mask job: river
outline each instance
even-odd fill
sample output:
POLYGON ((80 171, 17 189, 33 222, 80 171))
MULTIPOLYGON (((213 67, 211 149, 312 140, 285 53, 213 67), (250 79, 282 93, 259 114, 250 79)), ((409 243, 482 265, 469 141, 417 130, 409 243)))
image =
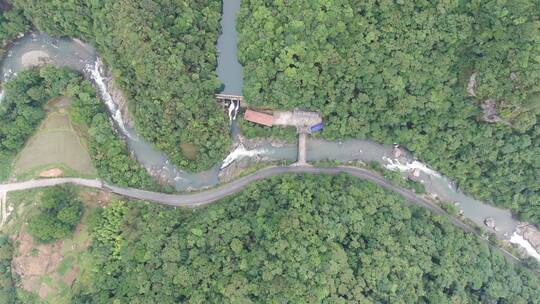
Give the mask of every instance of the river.
MULTIPOLYGON (((83 73, 87 79, 92 79, 102 99, 108 108, 118 131, 123 137, 136 158, 144 167, 159 175, 173 185, 177 191, 200 189, 218 184, 220 168, 228 165, 236 160, 247 157, 263 157, 269 160, 296 160, 297 145, 285 145, 277 147, 267 143, 262 143, 247 151, 242 145, 235 144, 236 149, 221 163, 215 165, 212 169, 194 174, 183 171, 171 164, 166 155, 141 138, 134 129, 126 124, 110 93, 108 72, 101 62, 94 48, 78 40, 65 38, 59 39, 53 38, 44 33, 31 33, 13 42, 2 61, 0 79, 3 83, 18 72, 30 66, 44 61, 60 66, 67 66, 83 73)), ((368 140, 350 140, 335 142, 318 139, 308 139, 308 161, 327 160, 377 162, 389 169, 399 171, 404 177, 409 176, 414 169, 419 174, 418 178, 425 186, 427 192, 435 195, 444 201, 457 203, 465 216, 480 226, 484 226, 484 220, 488 217, 493 218, 496 224, 496 231, 488 228, 500 238, 509 240, 514 236, 519 223, 508 210, 495 207, 477 200, 460 192, 450 180, 417 161, 407 153, 399 157, 394 157, 392 146, 379 144, 368 140)), ((237 50, 236 14, 240 6, 240 0, 224 1, 222 24, 223 29, 218 41, 218 66, 216 72, 224 85, 224 93, 242 95, 242 67, 238 62, 236 54, 237 50)))
POLYGON ((190 174, 172 165, 165 154, 158 150, 152 145, 143 140, 133 128, 126 124, 109 89, 110 83, 107 71, 93 47, 76 39, 63 38, 59 39, 51 37, 44 33, 31 33, 13 42, 2 61, 0 78, 1 82, 5 82, 19 71, 44 62, 56 65, 69 67, 80 72, 93 81, 100 96, 106 105, 118 131, 123 137, 139 162, 146 168, 170 183, 179 191, 203 188, 217 184, 220 164, 216 164, 211 170, 194 174, 190 174))

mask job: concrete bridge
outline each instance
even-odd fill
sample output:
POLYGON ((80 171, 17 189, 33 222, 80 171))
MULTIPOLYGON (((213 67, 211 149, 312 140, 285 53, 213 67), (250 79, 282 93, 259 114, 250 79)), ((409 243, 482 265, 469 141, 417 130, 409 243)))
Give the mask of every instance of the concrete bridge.
MULTIPOLYGON (((252 113, 260 115, 248 115, 244 118, 252 122, 269 126, 277 125, 280 126, 292 126, 297 128, 297 132, 299 137, 298 142, 298 155, 297 162, 291 166, 310 166, 307 162, 307 147, 307 135, 310 134, 310 127, 314 125, 322 122, 322 118, 318 112, 310 111, 303 111, 297 109, 293 111, 275 111, 271 114, 248 110, 247 114, 252 113), (259 116, 269 116, 264 122, 259 117, 259 116)), ((216 101, 221 104, 228 113, 230 120, 236 119, 237 112, 242 106, 246 107, 243 96, 239 95, 219 94, 215 94, 216 101)))
POLYGON ((298 153, 297 162, 291 165, 294 166, 310 166, 307 162, 306 148, 307 142, 307 135, 311 133, 311 127, 318 124, 322 123, 322 118, 319 112, 307 111, 296 109, 292 111, 267 111, 265 112, 248 109, 243 118, 249 121, 255 123, 270 127, 275 126, 289 126, 296 127, 299 138, 298 139, 298 153))
POLYGON ((240 95, 236 95, 220 94, 215 94, 215 99, 216 97, 217 102, 223 104, 225 107, 225 104, 229 104, 232 102, 239 102, 240 104, 244 104, 244 97, 240 95))

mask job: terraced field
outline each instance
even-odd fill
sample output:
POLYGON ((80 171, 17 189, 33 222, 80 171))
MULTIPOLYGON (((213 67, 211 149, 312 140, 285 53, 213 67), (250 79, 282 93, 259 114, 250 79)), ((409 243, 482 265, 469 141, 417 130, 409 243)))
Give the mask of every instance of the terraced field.
POLYGON ((66 100, 60 103, 55 105, 47 117, 38 130, 36 134, 27 144, 15 161, 13 171, 13 175, 19 177, 34 177, 46 170, 57 168, 63 171, 65 176, 74 173, 78 173, 87 176, 94 176, 96 172, 93 166, 89 155, 79 133, 73 125, 66 110, 66 100))

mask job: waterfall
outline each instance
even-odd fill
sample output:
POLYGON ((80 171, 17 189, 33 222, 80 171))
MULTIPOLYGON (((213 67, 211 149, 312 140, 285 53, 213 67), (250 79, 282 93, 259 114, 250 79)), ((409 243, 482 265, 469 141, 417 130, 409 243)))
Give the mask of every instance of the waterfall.
POLYGON ((232 121, 237 119, 237 117, 238 111, 240 107, 240 103, 239 101, 231 100, 229 105, 228 107, 228 111, 229 121, 232 122, 232 121))
POLYGON ((85 67, 85 71, 95 83, 98 89, 101 98, 105 103, 107 107, 111 114, 111 116, 116 123, 120 129, 121 133, 126 136, 131 137, 126 127, 122 117, 120 109, 117 106, 108 90, 107 84, 106 83, 107 79, 102 75, 103 65, 102 60, 98 57, 95 62, 93 66, 88 63, 85 67))

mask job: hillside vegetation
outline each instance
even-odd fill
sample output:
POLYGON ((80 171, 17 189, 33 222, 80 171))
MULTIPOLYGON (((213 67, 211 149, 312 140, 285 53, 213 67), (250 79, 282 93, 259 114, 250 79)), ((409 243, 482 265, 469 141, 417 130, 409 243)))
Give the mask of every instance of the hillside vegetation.
POLYGON ((195 171, 209 168, 222 160, 230 145, 227 119, 212 96, 220 85, 215 74, 217 59, 215 46, 219 29, 221 1, 189 1, 185 0, 137 1, 128 0, 116 1, 61 1, 13 0, 14 7, 23 11, 25 16, 40 30, 53 35, 83 38, 93 44, 104 59, 113 69, 113 75, 130 100, 129 107, 135 119, 137 129, 144 137, 166 153, 174 163, 183 168, 195 171), (181 146, 194 146, 198 154, 194 157, 182 151, 181 146))
POLYGON ((32 210, 34 211, 28 222, 28 233, 37 241, 44 243, 48 243, 71 236, 75 228, 79 224, 83 209, 82 202, 77 198, 77 193, 73 187, 67 186, 56 186, 45 190, 39 201, 37 210, 32 210))
POLYGON ((463 190, 477 197, 517 211, 523 219, 540 224, 540 131, 537 121, 540 111, 540 9, 536 0, 502 1, 378 1, 372 0, 300 1, 277 1, 247 0, 242 2, 239 24, 240 37, 239 58, 244 67, 244 94, 251 105, 275 108, 305 107, 321 111, 326 121, 326 128, 321 135, 331 139, 356 138, 371 138, 381 142, 403 144, 422 160, 458 182, 463 190), (472 92, 468 91, 469 81, 474 73, 476 82, 470 81, 472 92))
POLYGON ((14 303, 15 299, 15 286, 11 269, 11 265, 13 253, 13 245, 11 241, 8 237, 4 235, 0 235, 0 303, 14 303))
POLYGON ((44 104, 53 97, 66 96, 72 98, 72 104, 70 113, 74 121, 88 131, 88 148, 93 164, 102 178, 117 185, 144 188, 156 190, 160 188, 147 172, 135 159, 130 156, 126 145, 114 130, 108 119, 106 107, 96 96, 96 91, 90 82, 85 80, 78 73, 68 69, 46 65, 39 68, 22 71, 5 84, 5 95, 0 107, 0 158, 7 158, 6 163, 10 163, 36 129, 45 116, 44 104))
POLYGON ((346 175, 335 176, 285 175, 251 185, 239 194, 200 210, 179 210, 147 203, 129 204, 117 202, 93 214, 93 245, 94 277, 85 281, 93 282, 92 286, 82 286, 75 303, 339 303, 532 303, 540 297, 540 279, 522 267, 509 261, 472 235, 465 234, 441 216, 435 216, 423 208, 408 208, 402 198, 369 182, 364 182, 346 175))
MULTIPOLYGON (((15 38, 18 33, 24 32, 28 29, 29 23, 22 14, 22 11, 15 9, 12 9, 4 11, 0 11, 0 49, 10 40, 15 38)), ((2 56, 4 52, 0 51, 0 56, 2 56)))

